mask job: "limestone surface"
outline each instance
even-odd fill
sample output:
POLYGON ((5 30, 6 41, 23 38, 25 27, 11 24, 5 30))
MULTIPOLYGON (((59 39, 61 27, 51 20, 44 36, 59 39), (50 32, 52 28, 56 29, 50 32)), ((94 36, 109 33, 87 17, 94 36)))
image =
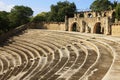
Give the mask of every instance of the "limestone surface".
POLYGON ((0 80, 120 80, 120 38, 118 37, 107 36, 99 34, 91 34, 75 32, 57 31, 48 30, 32 29, 27 29, 24 34, 22 34, 15 36, 11 38, 3 44, 1 44, 0 49, 0 80))

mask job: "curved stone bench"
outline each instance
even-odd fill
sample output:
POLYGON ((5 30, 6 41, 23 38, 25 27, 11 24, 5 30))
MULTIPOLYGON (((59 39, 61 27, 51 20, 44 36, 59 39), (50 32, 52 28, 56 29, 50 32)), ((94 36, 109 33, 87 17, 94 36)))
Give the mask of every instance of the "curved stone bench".
POLYGON ((2 74, 3 70, 3 66, 4 64, 0 59, 0 74, 2 74))
POLYGON ((9 71, 10 62, 9 61, 7 58, 8 57, 4 57, 6 56, 0 54, 0 60, 2 61, 3 65, 2 69, 3 67, 2 72, 1 76, 0 74, 0 79, 4 78, 3 77, 7 72, 8 71, 9 71))
POLYGON ((18 66, 23 63, 22 62, 21 58, 18 53, 15 52, 7 49, 4 49, 4 47, 2 48, 0 48, 0 50, 4 51, 10 54, 15 58, 15 62, 16 66, 18 66))
POLYGON ((72 47, 72 45, 67 45, 66 48, 62 48, 61 51, 62 52, 64 53, 62 54, 67 53, 69 57, 68 56, 68 60, 63 67, 50 77, 49 78, 48 80, 55 80, 64 73, 73 65, 74 65, 75 61, 76 62, 78 55, 79 54, 75 51, 74 50, 72 47))
MULTIPOLYGON (((31 53, 33 54, 36 54, 36 55, 34 55, 34 58, 33 59, 31 59, 28 62, 30 65, 27 65, 26 68, 23 69, 22 72, 24 72, 25 77, 28 73, 31 72, 31 70, 33 70, 38 64, 40 62, 40 59, 39 59, 40 55, 38 55, 39 52, 36 51, 35 49, 31 48, 30 47, 28 48, 28 45, 25 47, 24 43, 22 46, 24 45, 25 50, 27 48, 28 50, 32 51, 31 53), (37 59, 36 57, 38 57, 37 59), (33 53, 33 52, 35 52, 33 53), (39 60, 37 61, 37 60, 39 60), (32 62, 32 64, 31 63, 32 62), (34 51, 33 50, 34 50, 34 51), (36 56, 37 55, 37 56, 36 56)), ((18 44, 18 45, 21 45, 21 44, 18 44)), ((21 73, 19 75, 21 75, 21 73)))
MULTIPOLYGON (((106 63, 110 63, 110 64, 108 64, 106 67, 108 66, 108 70, 106 70, 106 71, 108 71, 111 64, 112 64, 112 61, 113 61, 113 54, 110 53, 113 51, 109 48, 109 46, 106 47, 106 45, 104 44, 101 45, 104 46, 104 49, 106 49, 106 48, 108 49, 111 50, 111 51, 108 52, 108 54, 107 54, 109 57, 108 59, 111 59, 111 63, 110 62, 106 62, 105 64, 103 64, 105 66, 106 63), (110 54, 111 54, 111 55, 110 54), (110 57, 111 56, 111 57, 110 57), (109 65, 109 66, 108 66, 109 65)), ((80 37, 85 39, 85 38, 88 38, 88 36, 80 36, 80 37)), ((101 57, 104 57, 105 54, 101 55, 101 57)), ((92 41, 91 43, 94 43, 95 41, 92 41)), ((103 72, 102 74, 104 75, 104 74, 107 74, 103 72)), ((101 39, 97 39, 98 41, 97 42, 101 39)), ((97 45, 98 48, 100 47, 97 45)), ((101 77, 102 80, 103 76, 101 77)), ((99 51, 102 51, 102 50, 99 50, 99 51)), ((98 78, 98 75, 96 79, 98 78)), ((101 75, 98 73, 99 75, 101 75)), ((105 62, 105 61, 102 61, 105 62)), ((101 43, 99 42, 101 44, 101 43)), ((95 72, 95 71, 93 70, 95 72)), ((89 39, 88 39, 89 40, 89 39)), ((95 40, 95 39, 94 39, 95 40)), ((91 41, 91 40, 90 40, 91 41)), ((106 41, 107 42, 107 41, 106 41)), ((106 51, 107 52, 107 51, 106 51)), ((101 53, 101 52, 100 53, 101 53)), ((110 60, 109 60, 110 61, 110 60)), ((98 61, 99 62, 99 61, 98 61)), ((104 70, 105 71, 105 70, 104 70)), ((97 75, 97 74, 96 74, 97 75)), ((98 80, 99 80, 99 79, 98 80)))
POLYGON ((57 63, 58 65, 58 63, 60 60, 60 54, 58 52, 58 50, 54 52, 54 59, 53 60, 48 67, 44 69, 34 77, 29 80, 37 79, 41 78, 39 77, 46 75, 44 74, 48 74, 46 73, 53 69, 53 68, 57 63))
POLYGON ((56 31, 42 30, 32 29, 28 29, 26 33, 22 34, 23 35, 13 37, 10 42, 6 43, 9 44, 2 47, 0 47, 0 51, 5 51, 5 54, 1 54, 0 61, 0 68, 1 66, 0 73, 1 71, 0 79, 5 80, 56 80, 95 80, 93 79, 100 80, 105 80, 110 79, 119 80, 118 76, 120 71, 119 70, 119 58, 120 58, 119 54, 120 50, 119 49, 120 45, 119 43, 120 39, 118 38, 113 39, 113 38, 108 36, 108 37, 100 35, 92 34, 86 34, 74 32, 56 31), (8 67, 12 67, 11 69, 8 67))
MULTIPOLYGON (((36 79, 37 77, 37 76, 45 73, 50 67, 54 65, 55 59, 57 57, 57 53, 55 56, 54 51, 52 54, 51 52, 46 55, 49 55, 47 56, 52 58, 51 59, 49 58, 48 59, 47 63, 42 70, 40 70, 37 74, 36 72, 35 77, 36 79)), ((35 79, 34 78, 33 76, 31 79, 31 80, 35 79)), ((56 51, 56 50, 55 49, 55 51, 56 51)))
MULTIPOLYGON (((30 55, 31 54, 28 50, 21 47, 15 44, 11 44, 13 45, 8 45, 12 47, 13 47, 22 51, 26 54, 28 58, 26 59, 28 59, 28 63, 29 63, 29 60, 33 58, 35 58, 30 55)), ((14 72, 14 70, 10 75, 12 76, 14 72)), ((29 67, 31 64, 27 64, 29 67)), ((9 77, 10 77, 10 76, 9 75, 9 77)))
MULTIPOLYGON (((0 55, 4 55, 3 56, 7 58, 5 59, 8 59, 9 63, 9 69, 14 68, 12 67, 16 66, 15 60, 14 56, 13 56, 10 54, 4 51, 0 51, 0 55)), ((4 72, 2 71, 3 65, 3 63, 1 62, 2 65, 0 69, 1 69, 1 72, 4 72)), ((0 57, 1 57, 1 56, 0 56, 0 57)))
MULTIPOLYGON (((9 59, 7 60, 9 64, 8 67, 10 67, 6 70, 8 71, 3 71, 0 73, 4 73, 4 75, 2 77, 4 76, 7 77, 14 68, 16 66, 15 59, 12 55, 4 51, 5 52, 2 51, 0 55, 3 55, 6 59, 9 59)), ((3 65, 1 69, 3 70, 4 66, 3 65)), ((6 63, 1 63, 4 64, 6 63)), ((0 56, 1 57, 3 56, 0 56)), ((2 79, 3 78, 1 78, 1 79, 2 79)))
MULTIPOLYGON (((34 43, 36 45, 40 47, 44 50, 46 51, 47 48, 48 50, 48 52, 46 52, 47 61, 45 65, 43 66, 41 66, 41 64, 30 74, 29 75, 27 78, 24 79, 27 79, 33 76, 37 76, 38 74, 48 67, 53 60, 54 58, 54 48, 53 50, 49 47, 42 44, 38 45, 34 43), (42 67, 41 69, 39 68, 42 67), (45 48, 46 48, 46 49, 45 50, 45 48)), ((43 63, 42 62, 42 64, 43 64, 43 63)), ((35 77, 33 77, 33 78, 34 78, 35 77)))
POLYGON ((14 52, 18 53, 18 54, 21 58, 22 61, 20 62, 23 64, 21 64, 16 67, 15 68, 13 71, 13 75, 15 76, 23 70, 21 69, 23 69, 27 66, 28 62, 28 59, 26 58, 28 58, 26 54, 24 52, 13 47, 7 46, 3 47, 7 49, 8 49, 14 52), (17 71, 16 69, 17 67, 17 71))
POLYGON ((119 71, 120 73, 119 66, 119 60, 120 56, 118 55, 120 51, 119 49, 120 45, 120 43, 110 38, 110 39, 105 37, 105 38, 98 37, 95 39, 105 43, 107 45, 112 49, 111 54, 112 56, 113 54, 114 60, 113 58, 113 63, 110 68, 106 75, 107 76, 104 76, 103 80, 109 79, 118 80, 119 80, 118 74, 119 75, 120 75, 119 71), (112 54, 112 52, 113 52, 113 53, 112 54))
MULTIPOLYGON (((32 45, 31 46, 36 47, 36 49, 38 49, 40 52, 42 50, 46 51, 46 56, 47 56, 47 59, 48 61, 47 61, 47 64, 48 62, 51 61, 52 56, 50 56, 48 52, 51 52, 51 49, 48 47, 43 45, 40 46, 40 45, 37 45, 34 43, 34 46, 32 42, 32 45), (49 51, 44 48, 48 48, 49 50, 49 51)), ((31 76, 35 75, 33 73, 37 73, 37 71, 40 71, 41 69, 40 69, 41 68, 41 64, 38 65, 36 68, 34 68, 34 70, 33 69, 31 70, 32 72, 31 73, 29 72, 29 74, 27 76, 31 77, 31 76)), ((25 42, 30 44, 29 42, 25 42)), ((45 67, 46 65, 44 66, 45 67)), ((44 64, 42 63, 42 64, 44 64)), ((44 54, 45 55, 45 54, 44 54)), ((44 56, 43 56, 44 57, 44 56)), ((42 61, 43 62, 43 61, 42 61)), ((25 77, 26 77, 26 76, 25 77)), ((26 79, 26 78, 25 79, 26 79)))
MULTIPOLYGON (((106 66, 106 68, 104 68, 105 70, 104 69, 102 73, 104 76, 106 72, 105 72, 105 70, 108 71, 109 68, 112 62, 112 61, 111 62, 108 62, 106 61, 106 63, 104 63, 105 61, 104 61, 99 64, 104 65, 105 67, 106 63, 111 63, 106 66), (102 64, 103 63, 103 64, 102 64), (108 67, 108 68, 107 67, 108 67)), ((101 56, 100 57, 105 57, 105 55, 104 52, 107 52, 107 50, 103 52, 101 52, 103 50, 101 49, 102 47, 101 48, 99 47, 99 44, 97 42, 95 43, 95 41, 92 41, 92 43, 94 43, 95 45, 97 45, 98 49, 100 49, 99 51, 100 51, 100 54, 101 56)), ((99 76, 97 76, 97 71, 99 72, 99 70, 96 71, 95 68, 93 68, 93 72, 96 72, 96 76, 97 76, 97 78, 95 77, 94 78, 95 78, 99 80, 103 78, 103 76, 102 77, 99 77, 100 76, 100 73, 98 73, 99 74, 99 76)), ((108 52, 108 54, 105 54, 108 55, 109 57, 108 59, 111 59, 109 61, 112 60, 112 56, 110 57, 110 55, 109 54, 110 52, 108 52)), ((105 49, 107 48, 104 46, 103 51, 105 49)), ((92 75, 93 78, 93 74, 91 73, 91 75, 88 76, 91 76, 92 75)), ((105 58, 102 58, 102 60, 105 59, 105 58)), ((105 44, 102 44, 102 46, 105 44)), ((100 61, 98 61, 98 64, 100 61)), ((101 69, 100 71, 102 71, 101 69)), ((91 41, 91 40, 88 40, 91 41)), ((97 67, 97 68, 100 69, 97 67)), ((92 79, 94 79, 92 78, 92 79)), ((101 44, 101 43, 100 43, 101 44)), ((101 59, 101 58, 100 59, 101 59)), ((106 58, 107 59, 107 58, 106 58)), ((89 79, 89 78, 88 78, 89 79)))

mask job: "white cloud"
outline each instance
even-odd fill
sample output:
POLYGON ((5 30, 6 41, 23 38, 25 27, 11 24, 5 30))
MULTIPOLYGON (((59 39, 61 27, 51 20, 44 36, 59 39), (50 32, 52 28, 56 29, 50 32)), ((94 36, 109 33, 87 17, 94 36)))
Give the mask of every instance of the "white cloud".
POLYGON ((0 11, 5 11, 10 12, 11 8, 15 5, 9 5, 5 3, 2 1, 0 1, 0 11))

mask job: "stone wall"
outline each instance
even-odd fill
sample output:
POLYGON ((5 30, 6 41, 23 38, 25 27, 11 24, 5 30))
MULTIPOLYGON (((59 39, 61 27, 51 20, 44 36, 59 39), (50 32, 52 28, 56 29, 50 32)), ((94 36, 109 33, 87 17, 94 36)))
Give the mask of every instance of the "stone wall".
POLYGON ((109 27, 110 25, 109 24, 111 24, 109 23, 109 18, 108 17, 92 17, 92 18, 79 18, 79 17, 70 18, 68 19, 68 27, 69 27, 68 29, 69 31, 72 31, 72 28, 74 23, 77 23, 80 30, 78 30, 78 32, 94 33, 94 27, 95 27, 95 24, 99 22, 101 24, 101 30, 100 29, 101 33, 103 33, 103 34, 109 34, 111 32, 109 31, 109 27), (90 28, 88 29, 88 28, 90 28), (89 29, 90 29, 90 30, 89 29), (89 31, 88 30, 89 30, 89 31))
POLYGON ((80 12, 76 14, 75 13, 73 18, 68 18, 68 20, 67 18, 68 22, 66 21, 68 24, 67 23, 68 31, 76 31, 84 33, 84 32, 87 33, 92 33, 101 34, 110 35, 111 33, 111 24, 113 23, 114 17, 114 10, 110 10, 112 11, 97 12, 90 11, 80 12))
POLYGON ((120 36, 120 23, 116 23, 111 26, 112 32, 112 36, 120 36))
POLYGON ((29 25, 29 28, 38 29, 42 29, 55 30, 60 30, 65 31, 66 30, 65 25, 65 23, 63 22, 41 22, 37 23, 31 23, 27 24, 29 25))

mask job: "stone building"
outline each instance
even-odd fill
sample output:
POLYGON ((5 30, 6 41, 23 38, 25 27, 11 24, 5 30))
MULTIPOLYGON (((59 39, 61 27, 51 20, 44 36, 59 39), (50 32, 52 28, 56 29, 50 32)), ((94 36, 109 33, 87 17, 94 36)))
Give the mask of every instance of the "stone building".
POLYGON ((115 19, 115 11, 113 10, 109 11, 97 12, 92 11, 88 11, 78 12, 74 14, 74 17, 69 17, 65 16, 65 22, 44 22, 30 23, 28 24, 29 28, 42 29, 54 30, 69 31, 74 31, 84 33, 91 33, 100 34, 120 36, 120 22, 118 23, 115 19))
POLYGON ((111 34, 111 26, 114 21, 114 17, 115 13, 114 10, 110 10, 112 11, 97 12, 90 11, 78 12, 73 15, 75 16, 71 18, 67 18, 67 17, 66 15, 65 20, 66 30, 69 31, 75 31, 83 33, 92 33, 103 34, 107 34, 107 35, 111 34))

